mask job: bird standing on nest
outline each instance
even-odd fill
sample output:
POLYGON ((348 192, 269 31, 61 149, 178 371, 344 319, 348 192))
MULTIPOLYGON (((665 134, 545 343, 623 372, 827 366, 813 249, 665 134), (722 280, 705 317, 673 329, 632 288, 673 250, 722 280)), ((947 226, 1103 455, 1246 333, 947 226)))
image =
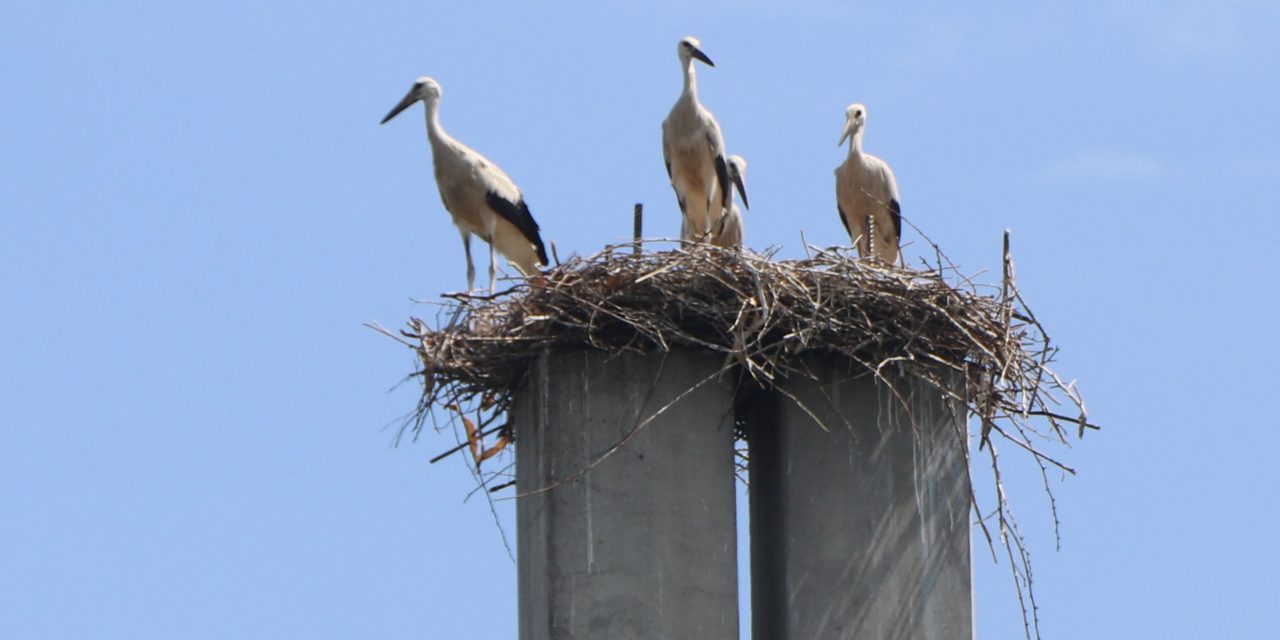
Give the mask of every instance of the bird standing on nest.
MULTIPOLYGON (((722 217, 713 227, 709 242, 714 245, 725 248, 740 248, 743 243, 743 224, 741 212, 730 194, 729 206, 722 217)), ((743 207, 749 208, 745 188, 746 160, 738 155, 730 155, 727 159, 728 172, 730 180, 743 201, 743 207)))
POLYGON ((730 181, 725 154, 725 146, 719 125, 713 115, 698 102, 696 78, 693 64, 696 59, 714 68, 714 63, 701 51, 699 40, 687 36, 678 43, 677 52, 682 68, 684 82, 682 93, 662 124, 664 161, 683 216, 681 239, 688 241, 705 241, 713 226, 730 206, 730 181))
POLYGON ((835 170, 837 206, 840 218, 861 256, 868 256, 892 264, 898 262, 900 253, 901 217, 897 183, 888 163, 877 157, 863 152, 863 138, 867 117, 866 107, 858 102, 846 108, 846 123, 838 144, 843 144, 846 138, 850 139, 848 159, 835 170))
POLYGON ((489 244, 489 291, 494 291, 495 269, 494 248, 508 259, 526 276, 539 274, 539 266, 549 264, 539 229, 519 188, 500 168, 475 151, 448 135, 439 124, 438 107, 442 91, 438 83, 430 77, 420 77, 406 95, 382 120, 384 124, 419 100, 424 103, 428 138, 432 151, 435 177, 443 203, 461 234, 466 255, 468 291, 474 290, 475 270, 471 253, 471 235, 478 235, 489 244))

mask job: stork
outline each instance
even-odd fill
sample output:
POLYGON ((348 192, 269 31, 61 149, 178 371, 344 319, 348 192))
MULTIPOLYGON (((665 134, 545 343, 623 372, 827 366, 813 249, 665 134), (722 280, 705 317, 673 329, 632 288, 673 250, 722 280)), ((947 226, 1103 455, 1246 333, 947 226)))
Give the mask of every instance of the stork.
POLYGON ((705 240, 712 227, 729 207, 731 197, 724 142, 719 125, 713 115, 699 103, 693 61, 698 60, 714 68, 714 63, 700 50, 700 43, 696 38, 686 37, 679 42, 677 50, 683 73, 683 91, 662 124, 664 161, 683 216, 681 238, 688 241, 705 240))
MULTIPOLYGON (((741 212, 730 194, 730 204, 724 214, 712 228, 712 232, 709 242, 714 245, 726 248, 741 248, 743 240, 743 225, 741 212)), ((749 208, 745 188, 745 179, 746 163, 745 159, 738 155, 730 155, 726 160, 729 178, 743 201, 743 207, 749 208)))
POLYGON ((898 189, 894 175, 888 164, 880 158, 863 152, 863 138, 868 112, 863 104, 855 103, 846 108, 846 123, 838 144, 843 144, 846 138, 851 138, 847 160, 835 169, 837 206, 840 218, 861 256, 870 256, 892 264, 898 262, 901 231, 901 216, 898 189))
POLYGON ((467 263, 467 290, 474 290, 475 269, 471 253, 471 235, 478 235, 489 244, 489 291, 493 292, 495 276, 494 248, 513 263, 524 276, 537 275, 539 265, 549 264, 539 229, 519 188, 500 168, 477 152, 448 135, 441 127, 438 116, 438 107, 442 91, 440 85, 432 78, 420 76, 405 96, 382 120, 383 125, 419 100, 424 104, 428 139, 431 146, 435 177, 442 201, 462 237, 467 263))

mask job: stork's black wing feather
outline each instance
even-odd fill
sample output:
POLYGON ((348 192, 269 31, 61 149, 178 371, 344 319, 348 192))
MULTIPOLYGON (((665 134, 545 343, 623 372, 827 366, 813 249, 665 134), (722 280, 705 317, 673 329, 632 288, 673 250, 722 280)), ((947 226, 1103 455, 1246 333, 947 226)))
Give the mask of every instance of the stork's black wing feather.
POLYGON ((852 238, 853 234, 850 228, 844 212, 841 206, 837 202, 837 209, 840 220, 842 224, 846 230, 847 234, 852 238))
POLYGON ((729 176, 727 163, 723 155, 717 155, 715 159, 715 166, 718 184, 721 191, 722 198, 721 209, 727 209, 730 205, 732 187, 729 176))
POLYGON ((668 143, 668 135, 666 122, 663 123, 663 160, 665 165, 669 180, 671 179, 672 175, 671 167, 670 150, 668 143))
MULTIPOLYGON (((707 131, 706 140, 712 154, 716 154, 714 160, 717 181, 722 195, 721 209, 726 209, 730 206, 732 185, 726 160, 723 149, 723 143, 717 144, 719 135, 718 128, 714 124, 712 130, 707 131)), ((717 216, 722 214, 722 210, 717 216)))
POLYGON ((513 202, 491 190, 486 192, 486 202, 490 208, 516 227, 527 240, 535 246, 539 261, 544 265, 550 265, 539 231, 539 227, 533 217, 525 200, 521 197, 518 202, 513 202))
POLYGON ((890 213, 895 232, 896 237, 900 242, 902 235, 902 223, 900 203, 896 199, 890 200, 890 213))

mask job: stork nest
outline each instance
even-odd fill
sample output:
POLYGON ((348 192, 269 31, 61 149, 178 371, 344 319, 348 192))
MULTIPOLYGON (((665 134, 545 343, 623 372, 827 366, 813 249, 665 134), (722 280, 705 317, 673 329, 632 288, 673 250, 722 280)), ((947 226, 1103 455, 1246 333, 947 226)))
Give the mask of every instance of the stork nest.
POLYGON ((1080 435, 1089 426, 1082 398, 1049 367, 1057 351, 1016 288, 1006 239, 1004 278, 988 295, 941 256, 921 271, 851 257, 844 248, 812 249, 807 259, 774 261, 772 255, 722 249, 708 245, 683 245, 667 251, 642 250, 635 244, 612 245, 590 257, 575 257, 544 274, 492 295, 446 294, 434 325, 414 316, 397 339, 416 351, 421 363, 422 400, 409 428, 416 436, 432 408, 482 407, 490 418, 477 427, 482 430, 506 410, 534 360, 549 349, 595 348, 609 353, 667 351, 680 346, 723 353, 727 369, 736 366, 764 387, 779 377, 808 376, 800 358, 815 354, 839 355, 883 379, 887 365, 920 379, 964 403, 980 421, 983 446, 993 432, 1057 466, 1062 466, 1034 448, 1032 435, 1065 442, 1071 424, 1080 435), (956 379, 966 381, 965 389, 957 389, 956 379))

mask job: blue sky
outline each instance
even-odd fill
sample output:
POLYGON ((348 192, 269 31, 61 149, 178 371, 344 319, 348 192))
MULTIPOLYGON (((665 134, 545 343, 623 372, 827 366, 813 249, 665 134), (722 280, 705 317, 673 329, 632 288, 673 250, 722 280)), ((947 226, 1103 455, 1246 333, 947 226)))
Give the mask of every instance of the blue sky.
MULTIPOLYGON (((1081 474, 1057 485, 1064 540, 1056 553, 1037 477, 1023 469, 1010 478, 1032 546, 1046 638, 1272 638, 1277 588, 1275 418, 1262 401, 1274 393, 1280 337, 1274 329, 1280 164, 1280 8, 1271 2, 1080 2, 1019 5, 813 1, 629 4, 376 3, 6 3, 0 17, 0 449, 0 625, 9 637, 514 638, 515 571, 484 501, 463 502, 471 481, 459 458, 431 467, 426 460, 454 441, 445 433, 392 449, 393 426, 417 398, 412 383, 391 390, 415 365, 408 351, 360 325, 371 320, 390 327, 431 310, 413 301, 465 286, 461 245, 436 195, 419 107, 381 128, 377 122, 421 74, 441 81, 443 126, 502 166, 523 189, 545 235, 565 256, 627 237, 632 202, 645 202, 650 234, 675 236, 679 221, 660 158, 659 124, 680 90, 675 41, 696 34, 718 67, 699 70, 701 99, 719 117, 729 149, 748 158, 747 245, 801 255, 800 231, 814 245, 848 242, 834 210, 833 179, 844 107, 856 99, 870 108, 866 148, 894 165, 906 215, 970 272, 997 270, 1001 230, 1012 228, 1020 284, 1062 350, 1059 371, 1079 381, 1094 417, 1105 426, 1065 455, 1081 474)), ((1007 576, 975 549, 977 625, 980 638, 1021 638, 1021 626, 1007 576)))

